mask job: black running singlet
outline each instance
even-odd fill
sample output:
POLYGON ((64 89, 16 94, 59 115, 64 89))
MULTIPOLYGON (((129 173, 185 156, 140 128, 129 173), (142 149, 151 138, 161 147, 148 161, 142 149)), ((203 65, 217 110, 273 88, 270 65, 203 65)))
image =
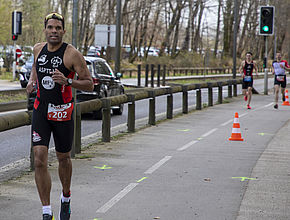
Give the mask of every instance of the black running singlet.
POLYGON ((37 84, 38 82, 37 98, 35 102, 34 106, 37 110, 38 104, 39 106, 39 101, 46 103, 51 103, 57 105, 68 103, 72 101, 72 95, 71 86, 61 85, 53 81, 52 77, 52 73, 57 69, 64 74, 64 77, 73 78, 75 74, 65 67, 63 59, 64 53, 67 47, 67 43, 63 43, 61 47, 57 51, 49 52, 47 48, 47 44, 43 47, 36 60, 37 84))
POLYGON ((248 64, 245 60, 245 65, 243 69, 245 77, 246 76, 252 76, 253 71, 254 67, 254 66, 253 62, 249 63, 248 64))

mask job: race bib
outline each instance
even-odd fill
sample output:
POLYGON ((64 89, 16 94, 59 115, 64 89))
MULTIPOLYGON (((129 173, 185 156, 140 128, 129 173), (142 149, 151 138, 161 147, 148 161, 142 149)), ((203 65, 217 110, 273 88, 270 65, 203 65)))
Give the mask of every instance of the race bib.
POLYGON ((48 120, 57 121, 66 121, 71 120, 71 117, 73 109, 73 105, 74 104, 70 103, 59 105, 52 105, 54 104, 49 103, 48 107, 48 111, 47 116, 48 120))
POLYGON ((244 76, 244 81, 247 82, 251 82, 252 81, 252 77, 250 76, 244 76))
POLYGON ((286 79, 285 78, 284 75, 277 75, 277 81, 282 82, 286 79))

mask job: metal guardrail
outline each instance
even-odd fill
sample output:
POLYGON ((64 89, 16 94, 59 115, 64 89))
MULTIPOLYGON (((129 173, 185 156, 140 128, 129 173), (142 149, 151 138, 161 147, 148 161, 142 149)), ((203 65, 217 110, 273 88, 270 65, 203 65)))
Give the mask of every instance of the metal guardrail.
MULTIPOLYGON (((117 106, 124 103, 128 103, 128 115, 127 120, 128 132, 135 132, 135 102, 139 100, 149 99, 149 110, 148 125, 155 125, 156 121, 155 114, 155 108, 156 104, 155 99, 158 96, 167 95, 167 119, 173 118, 173 94, 182 92, 182 113, 188 113, 188 92, 192 90, 197 90, 196 101, 196 110, 202 110, 201 89, 206 87, 208 90, 208 106, 213 106, 213 88, 218 87, 218 102, 220 105, 223 101, 223 96, 222 92, 223 86, 228 86, 228 97, 230 98, 237 95, 237 85, 242 83, 241 79, 237 80, 229 80, 210 83, 175 85, 170 87, 148 88, 141 89, 141 91, 135 90, 122 95, 87 101, 76 104, 76 130, 74 139, 72 152, 77 153, 81 153, 81 114, 99 110, 102 109, 103 114, 102 123, 102 142, 109 142, 111 137, 111 106, 117 106)), ((3 131, 31 124, 31 111, 27 111, 25 112, 11 113, 0 116, 0 132, 3 131)), ((31 167, 33 170, 33 155, 31 155, 31 167)))

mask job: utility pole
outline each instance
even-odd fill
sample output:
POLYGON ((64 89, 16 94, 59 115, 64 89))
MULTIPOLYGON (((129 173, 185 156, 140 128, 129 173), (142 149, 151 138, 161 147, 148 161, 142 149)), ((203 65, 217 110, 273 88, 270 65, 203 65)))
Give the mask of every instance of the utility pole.
POLYGON ((117 6, 116 23, 116 43, 115 60, 115 71, 116 73, 120 72, 120 62, 121 44, 121 0, 117 0, 117 6))
MULTIPOLYGON (((73 0, 73 5, 72 24, 72 44, 76 49, 77 47, 77 36, 78 18, 78 0, 73 0)), ((76 146, 75 146, 77 142, 76 139, 77 136, 76 131, 77 130, 76 127, 77 126, 76 121, 77 121, 76 118, 77 114, 76 113, 76 89, 73 88, 72 91, 74 109, 73 113, 74 125, 74 139, 72 148, 71 153, 71 157, 75 157, 76 151, 76 146)), ((75 74, 74 79, 76 79, 76 75, 75 74)))
POLYGON ((237 0, 235 0, 234 5, 234 27, 233 44, 233 79, 237 78, 236 77, 236 55, 237 39, 237 32, 238 26, 237 22, 238 18, 237 20, 238 14, 238 7, 237 0))

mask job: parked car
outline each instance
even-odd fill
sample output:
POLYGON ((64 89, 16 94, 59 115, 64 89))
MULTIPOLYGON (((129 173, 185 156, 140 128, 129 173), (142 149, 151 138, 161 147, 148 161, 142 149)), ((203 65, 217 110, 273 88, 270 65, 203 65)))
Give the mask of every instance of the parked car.
POLYGON ((26 88, 31 72, 33 63, 34 56, 30 56, 28 60, 26 61, 24 65, 20 67, 19 72, 19 77, 20 83, 22 88, 26 88))
MULTIPOLYGON (((112 96, 124 94, 124 88, 120 80, 123 74, 119 73, 114 73, 109 65, 105 60, 101 58, 85 56, 85 60, 92 77, 94 85, 94 90, 91 92, 76 90, 76 101, 79 102, 102 98, 112 96)), ((112 106, 112 111, 114 115, 122 115, 123 109, 124 104, 120 104, 119 106, 112 106)), ((30 111, 33 107, 34 100, 36 96, 36 91, 30 95, 28 107, 30 111)), ((93 117, 96 119, 102 119, 102 110, 98 110, 93 112, 93 117)))
MULTIPOLYGON (((91 74, 94 84, 94 89, 92 92, 88 92, 79 90, 76 90, 77 102, 85 101, 93 99, 119 95, 124 94, 124 88, 120 80, 123 74, 119 73, 115 74, 109 65, 104 59, 95 57, 91 57, 85 56, 85 59, 87 63, 87 66, 91 74)), ((122 115, 123 111, 123 104, 117 106, 113 106, 112 109, 114 115, 122 115)), ((102 111, 101 110, 93 112, 94 119, 102 119, 102 111)))

